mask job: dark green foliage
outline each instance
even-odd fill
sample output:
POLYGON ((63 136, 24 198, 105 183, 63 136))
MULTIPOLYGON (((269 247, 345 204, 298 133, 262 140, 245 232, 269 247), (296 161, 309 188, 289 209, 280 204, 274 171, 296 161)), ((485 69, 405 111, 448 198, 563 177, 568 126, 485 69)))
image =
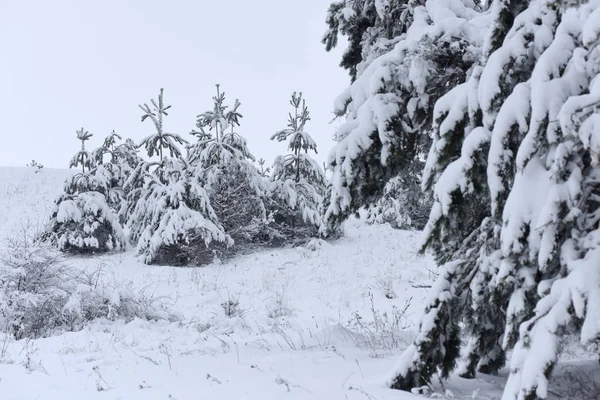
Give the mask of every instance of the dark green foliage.
MULTIPOLYGON (((431 143, 430 133, 435 102, 455 86, 465 81, 468 73, 478 57, 478 49, 465 39, 458 39, 450 33, 441 34, 435 30, 424 32, 417 42, 405 40, 404 36, 397 36, 395 46, 373 46, 370 52, 364 51, 362 67, 350 90, 338 99, 337 116, 346 116, 346 123, 338 129, 338 143, 330 154, 329 167, 332 171, 334 185, 325 215, 325 223, 329 231, 336 230, 341 223, 363 207, 372 208, 384 196, 386 184, 393 178, 407 185, 403 189, 412 194, 408 198, 407 209, 417 210, 430 205, 418 196, 421 184, 420 178, 431 143), (366 126, 371 118, 377 122, 368 133, 366 126), (375 94, 373 86, 376 82, 376 77, 381 80, 375 94), (419 76, 413 83, 411 76, 419 76)), ((413 18, 408 17, 418 2, 408 2, 401 13, 406 17, 399 24, 409 26, 413 18)), ((375 32, 384 35, 383 19, 378 21, 378 29, 369 30, 370 39, 375 32)), ((384 36, 376 36, 383 41, 384 36)), ((460 148, 461 141, 455 144, 460 148)))

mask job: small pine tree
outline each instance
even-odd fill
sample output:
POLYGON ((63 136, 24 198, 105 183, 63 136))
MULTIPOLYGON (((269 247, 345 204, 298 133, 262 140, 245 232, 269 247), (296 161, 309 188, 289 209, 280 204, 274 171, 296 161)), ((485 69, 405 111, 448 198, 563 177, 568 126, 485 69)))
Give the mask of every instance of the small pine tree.
POLYGON ((116 214, 111 208, 107 199, 112 189, 110 180, 103 174, 96 174, 96 169, 92 168, 93 160, 89 153, 85 150, 85 143, 92 135, 82 129, 77 132, 77 137, 82 143, 81 149, 71 161, 70 166, 74 168, 81 166, 82 172, 75 175, 65 183, 64 193, 55 202, 55 207, 51 215, 49 230, 45 237, 62 251, 76 253, 92 253, 123 249, 126 245, 126 240, 116 214))
POLYGON ((127 203, 128 192, 126 190, 126 183, 128 179, 139 165, 143 162, 133 141, 129 139, 122 143, 117 142, 123 138, 113 131, 110 135, 106 137, 102 145, 92 152, 92 157, 96 166, 94 170, 94 176, 102 176, 108 183, 108 190, 107 199, 109 204, 119 216, 121 223, 126 223, 127 203))
POLYGON ((198 180, 208 192, 211 204, 226 233, 234 240, 234 246, 228 249, 227 256, 244 250, 257 241, 265 221, 265 210, 263 202, 263 194, 265 190, 265 184, 258 171, 252 163, 255 159, 249 150, 245 139, 235 131, 239 127, 242 116, 239 111, 240 103, 237 99, 230 110, 225 104, 225 93, 220 91, 220 86, 216 84, 217 94, 213 98, 213 109, 198 115, 196 127, 200 129, 190 133, 198 138, 197 142, 188 148, 188 161, 195 169, 194 178, 198 180))
POLYGON ((317 144, 305 130, 305 125, 310 119, 310 114, 301 93, 294 92, 291 97, 290 103, 294 111, 288 115, 288 127, 275 133, 271 138, 280 142, 288 141, 288 148, 293 153, 279 156, 275 160, 271 180, 271 201, 269 205, 269 212, 273 222, 282 235, 288 239, 301 238, 316 236, 321 225, 321 205, 325 189, 325 179, 322 171, 317 162, 308 155, 309 151, 317 152, 317 144))
POLYGON ((131 241, 137 241, 138 252, 147 264, 180 265, 199 265, 210 263, 215 255, 215 248, 226 248, 232 241, 224 231, 211 205, 207 191, 194 175, 194 169, 181 157, 181 153, 176 144, 188 143, 177 135, 164 133, 162 117, 171 106, 164 107, 161 90, 158 103, 152 101, 155 111, 151 113, 148 106, 141 107, 144 112, 142 119, 150 118, 155 124, 156 134, 145 139, 140 146, 145 148, 149 158, 158 154, 160 160, 156 162, 142 162, 133 170, 124 187, 128 194, 126 212, 131 241), (170 157, 164 155, 168 150, 170 157))
POLYGON ((43 164, 40 163, 35 160, 33 160, 25 166, 32 168, 34 169, 36 174, 40 172, 44 167, 43 164))
POLYGON ((131 231, 138 243, 138 252, 146 263, 153 264, 178 266, 206 264, 212 262, 216 254, 215 249, 225 248, 231 244, 231 239, 225 233, 210 203, 208 193, 198 180, 193 177, 187 164, 184 160, 176 158, 165 158, 147 178, 143 191, 132 212, 130 219, 131 231))

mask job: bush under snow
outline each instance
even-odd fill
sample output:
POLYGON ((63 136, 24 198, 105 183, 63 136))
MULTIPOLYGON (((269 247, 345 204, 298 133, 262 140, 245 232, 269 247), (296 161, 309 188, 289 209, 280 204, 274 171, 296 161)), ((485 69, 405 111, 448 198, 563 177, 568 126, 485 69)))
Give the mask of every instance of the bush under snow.
POLYGON ((59 254, 46 247, 30 232, 24 230, 17 236, 5 240, 5 251, 0 258, 0 331, 11 335, 17 339, 46 337, 62 331, 76 331, 82 329, 86 323, 98 318, 130 321, 136 318, 153 320, 174 318, 157 299, 133 291, 126 284, 115 281, 106 281, 101 267, 91 271, 83 271, 67 264, 62 260, 59 254))

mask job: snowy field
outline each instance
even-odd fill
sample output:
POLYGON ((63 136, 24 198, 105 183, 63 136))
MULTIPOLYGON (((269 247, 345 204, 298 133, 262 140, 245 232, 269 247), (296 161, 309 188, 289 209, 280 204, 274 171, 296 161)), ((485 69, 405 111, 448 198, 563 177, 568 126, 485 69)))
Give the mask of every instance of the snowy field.
MULTIPOLYGON (((334 243, 315 242, 306 248, 268 250, 235 259, 228 263, 197 268, 148 267, 137 260, 133 251, 97 258, 68 259, 69 263, 78 268, 100 271, 100 279, 128 287, 148 299, 165 304, 179 318, 176 322, 135 320, 129 323, 97 321, 80 331, 37 340, 16 340, 0 335, 0 400, 133 399, 338 399, 401 400, 423 398, 407 393, 387 389, 382 382, 411 337, 430 284, 436 275, 433 261, 417 254, 418 235, 381 226, 365 226, 352 221, 346 227, 346 237, 334 243)), ((0 168, 0 236, 4 238, 25 226, 36 227, 44 222, 69 171, 44 170, 37 174, 27 168, 0 168)), ((471 381, 453 378, 443 388, 438 385, 428 397, 466 399, 498 399, 501 393, 506 373, 499 377, 483 376, 471 381)), ((589 369, 598 361, 565 363, 559 374, 589 369)), ((555 398, 568 398, 558 385, 554 390, 555 398)))

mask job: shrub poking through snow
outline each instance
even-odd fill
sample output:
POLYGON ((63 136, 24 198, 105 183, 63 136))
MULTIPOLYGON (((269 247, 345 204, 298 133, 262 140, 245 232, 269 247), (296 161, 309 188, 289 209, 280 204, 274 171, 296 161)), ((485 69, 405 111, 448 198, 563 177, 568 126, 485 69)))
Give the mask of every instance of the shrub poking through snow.
POLYGON ((85 143, 92 135, 82 129, 76 133, 82 144, 82 148, 73 159, 70 166, 75 167, 81 166, 82 172, 75 175, 65 183, 64 193, 55 202, 55 206, 50 219, 49 229, 45 237, 60 250, 73 253, 90 253, 103 252, 123 249, 126 245, 126 240, 116 213, 110 206, 107 198, 113 190, 112 182, 108 174, 96 174, 98 168, 93 166, 93 159, 85 149, 85 143))
POLYGON ((11 335, 17 339, 46 337, 62 331, 74 331, 82 329, 86 323, 98 318, 130 321, 135 318, 152 319, 175 319, 157 299, 134 293, 122 283, 115 280, 107 282, 100 268, 89 272, 79 270, 66 264, 59 254, 50 248, 25 229, 19 234, 4 240, 3 246, 6 250, 0 257, 0 330, 11 335))

